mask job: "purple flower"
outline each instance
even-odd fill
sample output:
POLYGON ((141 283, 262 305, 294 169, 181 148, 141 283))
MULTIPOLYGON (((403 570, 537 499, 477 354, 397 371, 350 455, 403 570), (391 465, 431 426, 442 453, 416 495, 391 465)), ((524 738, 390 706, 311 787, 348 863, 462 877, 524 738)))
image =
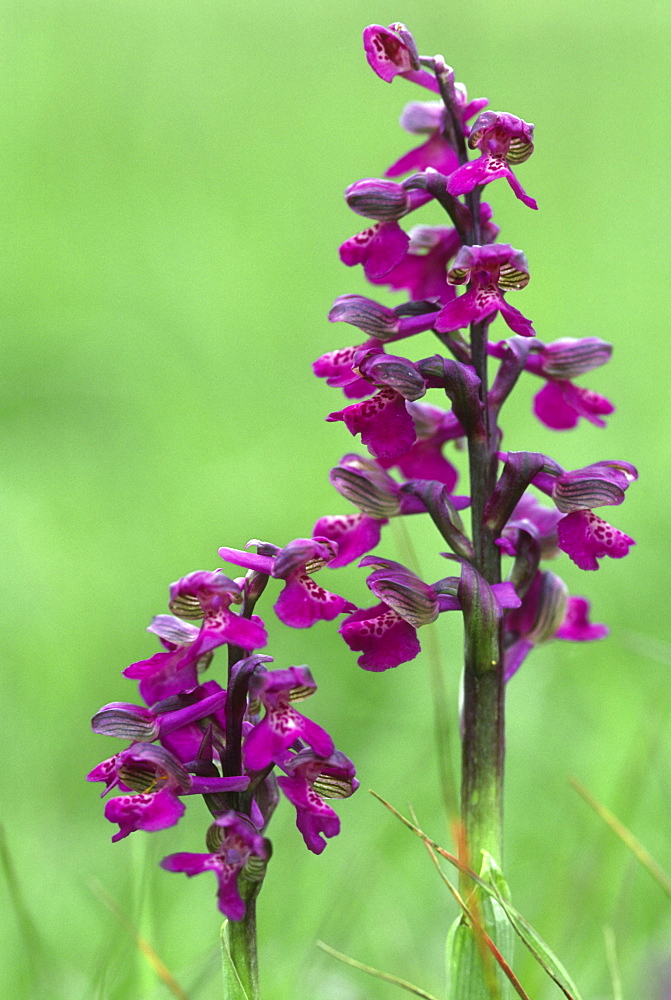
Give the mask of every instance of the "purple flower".
MULTIPOLYGON (((603 417, 613 412, 614 408, 609 400, 587 388, 576 386, 571 380, 598 367, 608 361, 612 352, 612 346, 598 337, 584 338, 562 338, 547 344, 537 341, 532 344, 524 366, 526 370, 546 380, 546 385, 534 397, 534 414, 548 427, 558 430, 571 429, 576 426, 581 417, 600 427, 606 426, 603 417)), ((503 360, 511 349, 507 340, 488 345, 488 353, 503 360)))
POLYGON ((449 176, 447 188, 450 194, 457 196, 470 192, 478 185, 484 185, 498 178, 506 178, 517 198, 533 209, 537 209, 537 202, 525 193, 509 165, 524 162, 533 152, 533 126, 510 114, 484 111, 475 122, 467 143, 471 149, 479 148, 481 156, 461 166, 449 176))
POLYGON ((371 397, 328 415, 327 421, 343 421, 352 435, 360 434, 362 442, 374 456, 384 459, 395 459, 409 450, 416 440, 415 425, 411 415, 407 411, 404 397, 386 385, 371 397))
POLYGON ((433 91, 438 93, 438 85, 434 77, 420 67, 416 46, 411 34, 403 24, 396 22, 387 27, 376 25, 370 25, 365 28, 363 34, 364 49, 368 63, 375 73, 386 82, 391 82, 395 76, 400 75, 433 91))
POLYGON ((348 398, 359 398, 371 395, 374 389, 370 382, 362 377, 354 366, 357 355, 370 348, 376 348, 383 350, 383 341, 372 338, 362 345, 346 347, 324 354, 313 363, 314 374, 318 377, 326 379, 327 385, 343 389, 344 395, 348 398))
POLYGON ((363 653, 356 662, 364 669, 372 671, 382 671, 414 659, 419 653, 421 649, 415 628, 406 621, 385 603, 380 603, 370 608, 357 610, 345 619, 341 625, 339 631, 349 648, 363 653))
POLYGON ((105 818, 119 825, 119 831, 111 838, 117 842, 138 829, 153 831, 175 825, 186 810, 179 796, 189 794, 243 790, 250 784, 247 776, 205 779, 192 777, 175 755, 163 747, 139 742, 100 764, 87 775, 87 781, 105 781, 104 794, 117 785, 121 790, 133 790, 140 794, 120 796, 109 801, 105 808, 105 818))
POLYGON ((324 801, 324 797, 341 798, 350 796, 358 787, 354 766, 350 760, 338 750, 325 759, 317 756, 310 750, 302 750, 281 764, 288 776, 277 777, 277 784, 296 808, 296 824, 309 850, 316 854, 321 854, 326 845, 324 837, 331 838, 340 832, 340 820, 334 810, 324 801))
POLYGON ((312 574, 330 563, 337 555, 337 547, 327 538, 295 539, 282 549, 275 546, 265 546, 274 549, 274 555, 261 555, 223 547, 219 549, 219 555, 228 562, 254 570, 285 581, 285 585, 274 607, 277 616, 285 624, 295 628, 306 628, 321 620, 331 621, 340 614, 352 610, 354 606, 344 598, 328 591, 314 581, 312 574))
POLYGON ((372 281, 381 279, 403 259, 409 243, 409 237, 396 221, 378 222, 351 237, 340 246, 339 253, 342 263, 348 266, 362 265, 366 277, 372 281))
POLYGON ((241 920, 245 915, 246 907, 238 889, 237 877, 249 862, 255 859, 266 861, 269 856, 267 841, 251 825, 247 817, 235 812, 230 812, 215 819, 214 829, 220 830, 220 843, 215 852, 206 854, 185 852, 169 855, 161 861, 161 866, 168 871, 182 872, 190 877, 208 870, 214 871, 218 881, 218 905, 221 912, 231 920, 241 920))
MULTIPOLYGON (((381 602, 372 608, 360 609, 344 620, 339 630, 349 648, 363 653, 356 662, 365 670, 382 671, 414 659, 421 650, 417 634, 417 629, 436 620, 440 612, 460 609, 461 605, 456 595, 458 579, 441 581, 431 587, 408 569, 397 562, 367 556, 358 565, 376 567, 367 580, 368 587, 381 602)), ((518 607, 520 602, 509 582, 492 586, 496 600, 502 608, 518 607)))
POLYGON ((484 246, 463 246, 457 255, 448 273, 448 280, 454 284, 470 283, 467 292, 462 296, 447 304, 439 313, 434 325, 439 332, 449 332, 492 317, 496 312, 500 312, 509 327, 520 336, 534 336, 533 325, 518 310, 508 304, 503 297, 503 290, 524 288, 530 279, 525 255, 506 244, 492 244, 484 246))
POLYGON ((582 597, 568 597, 566 583, 553 573, 540 571, 535 574, 519 608, 511 610, 506 617, 504 625, 504 675, 506 682, 515 674, 528 654, 534 647, 548 642, 555 638, 574 641, 588 641, 602 638, 609 633, 605 625, 588 623, 589 603, 582 597))
POLYGON ((265 716, 249 733, 244 746, 243 757, 246 767, 254 771, 262 770, 278 758, 299 739, 304 740, 319 756, 326 757, 333 753, 334 747, 331 737, 319 726, 296 711, 290 703, 305 698, 314 693, 316 685, 307 666, 294 666, 285 670, 269 672, 263 668, 257 668, 250 682, 250 697, 260 699, 266 710, 265 716))
POLYGON ((551 558, 558 554, 556 525, 561 519, 561 514, 556 509, 543 506, 531 494, 525 493, 517 504, 500 537, 496 543, 506 555, 515 556, 518 550, 520 533, 525 533, 535 540, 540 557, 551 558))
POLYGON ((179 637, 190 640, 177 643, 166 641, 171 649, 130 665, 123 672, 124 676, 139 679, 141 696, 150 705, 164 698, 197 687, 198 666, 208 662, 207 656, 216 648, 226 642, 250 651, 267 645, 267 635, 261 620, 255 616, 250 619, 243 618, 228 610, 232 601, 241 601, 242 593, 239 586, 219 571, 196 571, 172 584, 170 588, 170 608, 184 616, 203 619, 199 632, 177 619, 162 616, 149 627, 161 635, 164 625, 178 629, 179 637))
POLYGON ((606 555, 615 558, 623 558, 627 553, 634 540, 593 513, 593 508, 608 505, 618 505, 623 502, 626 489, 638 476, 636 468, 628 462, 603 461, 574 471, 566 472, 560 470, 558 474, 542 473, 534 478, 533 484, 552 497, 559 511, 567 515, 557 523, 557 535, 559 547, 583 570, 598 570, 598 559, 606 555))

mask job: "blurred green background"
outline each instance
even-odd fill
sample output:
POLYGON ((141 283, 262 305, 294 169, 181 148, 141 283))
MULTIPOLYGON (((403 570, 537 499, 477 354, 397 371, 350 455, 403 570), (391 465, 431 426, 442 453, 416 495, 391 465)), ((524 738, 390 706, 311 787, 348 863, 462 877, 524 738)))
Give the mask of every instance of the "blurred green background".
MULTIPOLYGON (((612 520, 639 543, 629 556, 585 576, 563 559, 559 570, 613 632, 603 644, 554 644, 534 654, 510 686, 505 870, 517 905, 555 947, 589 1000, 612 997, 603 928, 612 930, 625 997, 664 1000, 659 978, 671 959, 671 902, 567 784, 574 775, 628 823, 663 865, 671 867, 668 510, 669 457, 668 318, 669 6, 663 2, 468 3, 295 0, 239 4, 224 0, 4 0, 0 8, 0 242, 3 574, 2 825, 24 901, 42 941, 29 947, 1 878, 0 995, 121 1000, 168 996, 100 895, 105 891, 123 907, 193 999, 220 997, 214 878, 187 879, 157 869, 159 857, 174 850, 201 850, 207 811, 196 802, 177 828, 112 844, 97 792, 82 776, 118 746, 89 732, 89 717, 106 701, 135 699, 135 687, 119 671, 157 648, 144 627, 165 608, 168 583, 191 570, 218 566, 218 545, 241 546, 253 536, 279 543, 307 534, 318 516, 347 509, 328 484, 327 469, 354 445, 343 426, 323 423, 341 398, 311 376, 310 363, 320 353, 351 342, 350 328, 325 321, 335 295, 366 290, 362 276, 339 265, 336 246, 358 228, 341 197, 347 183, 380 173, 410 145, 396 120, 405 102, 423 95, 403 80, 387 86, 368 70, 359 38, 365 23, 403 19, 425 53, 442 52, 471 93, 536 124, 537 150, 518 175, 542 209, 531 213, 502 182, 487 191, 504 239, 528 253, 533 281, 513 303, 533 318, 541 338, 596 335, 615 343, 613 363, 581 381, 618 404, 605 432, 589 426, 554 436, 529 415, 533 386, 525 380, 504 414, 508 447, 544 450, 571 468, 607 457, 634 461, 642 476, 612 520), (31 974, 31 953, 47 972, 46 983, 31 974)), ((284 634, 266 609, 277 664, 309 663, 320 686, 308 709, 357 763, 363 789, 339 807, 344 829, 319 859, 306 852, 286 801, 271 822, 275 853, 260 901, 261 977, 267 1000, 360 1000, 401 995, 394 988, 341 966, 314 947, 317 939, 443 996, 443 940, 455 908, 419 843, 366 792, 371 787, 405 811, 411 801, 425 830, 451 846, 437 788, 428 656, 381 676, 362 673, 330 625, 284 634)), ((461 640, 456 616, 433 627, 455 707, 461 640)), ((560 994, 522 954, 518 974, 535 1000, 560 994)), ((445 572, 427 534, 414 543, 427 580, 445 572)), ((338 582, 353 600, 367 600, 362 574, 347 570, 338 582)), ((380 551, 399 559, 398 537, 390 530, 380 551)))

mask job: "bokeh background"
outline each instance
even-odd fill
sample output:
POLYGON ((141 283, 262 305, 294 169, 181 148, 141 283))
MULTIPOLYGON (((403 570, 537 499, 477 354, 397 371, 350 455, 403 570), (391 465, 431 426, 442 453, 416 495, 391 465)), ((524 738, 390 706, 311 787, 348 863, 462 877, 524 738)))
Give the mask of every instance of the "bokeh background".
MULTIPOLYGON (((220 997, 214 878, 187 879, 157 869, 159 857, 174 850, 201 850, 206 811, 195 802, 178 828, 112 843, 96 790, 83 775, 117 746, 89 733, 89 718, 105 701, 134 699, 135 687, 119 671, 157 648, 144 627, 165 608, 168 583, 191 570, 218 566, 218 545, 241 546, 253 536, 279 543, 307 534, 318 516, 347 509, 328 484, 327 469, 354 445, 343 426, 322 420, 341 400, 310 374, 317 355, 351 341, 349 328, 326 323, 335 295, 365 290, 363 277, 339 264, 336 246, 357 229, 340 193, 354 179, 378 175, 410 145, 396 120, 405 102, 423 96, 403 80, 387 86, 367 69, 359 40, 364 24, 402 19, 413 29, 421 52, 442 52, 471 93, 536 124, 537 150, 518 175, 542 210, 529 212, 502 182, 487 191, 504 239, 528 253, 533 281, 514 303, 533 318, 541 338, 596 335, 615 343, 613 363, 581 381, 618 404, 605 432, 588 425, 564 436, 542 429, 529 413, 533 385, 524 380, 504 414, 508 446, 546 451, 570 468, 608 457, 634 461, 642 475, 612 519, 639 543, 628 558, 583 575, 564 559, 559 570, 613 632, 602 644, 552 644, 531 657, 509 688, 505 870, 517 905, 552 943, 589 1000, 615 996, 605 941, 614 942, 624 997, 666 999, 671 958, 671 902, 567 783, 575 775, 633 829, 663 865, 671 866, 669 616, 669 280, 669 6, 661 0, 635 5, 594 0, 445 3, 278 0, 4 0, 0 10, 0 325, 4 338, 0 383, 3 665, 0 675, 3 734, 1 820, 17 891, 0 878, 0 993, 4 996, 122 1000, 168 996, 105 899, 108 894, 140 929, 193 1000, 220 997)), ((450 847, 438 786, 428 655, 382 676, 361 672, 331 625, 285 634, 267 612, 277 664, 310 663, 320 689, 307 708, 358 765, 362 791, 338 806, 344 830, 319 859, 306 852, 286 801, 271 822, 275 853, 260 901, 261 977, 268 1000, 373 1000, 400 995, 395 988, 340 965, 316 948, 317 939, 443 996, 443 939, 455 909, 423 849, 366 791, 372 787, 405 811, 410 801, 427 831, 450 847)), ((457 621, 442 619, 424 645, 440 649, 454 719, 461 641, 457 621)), ((530 995, 540 1000, 560 994, 521 953, 516 968, 530 995)), ((421 529, 414 548, 426 579, 438 578, 445 567, 421 529)), ((367 600, 362 573, 347 570, 339 584, 353 600, 367 600)), ((380 551, 399 559, 404 540, 390 531, 380 551)))

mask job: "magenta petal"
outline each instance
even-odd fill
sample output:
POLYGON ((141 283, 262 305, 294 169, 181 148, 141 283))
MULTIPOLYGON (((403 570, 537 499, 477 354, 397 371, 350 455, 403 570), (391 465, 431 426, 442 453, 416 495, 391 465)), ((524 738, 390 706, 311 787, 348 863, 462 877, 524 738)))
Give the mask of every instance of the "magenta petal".
POLYGON ((161 867, 168 871, 182 872, 190 877, 208 870, 214 871, 218 880, 218 904, 220 911, 232 920, 241 920, 244 916, 246 908, 237 888, 237 877, 238 867, 226 864, 223 859, 216 855, 181 852, 165 857, 161 862, 161 867))
POLYGON ((524 661, 534 646, 532 642, 521 637, 505 650, 504 657, 504 681, 507 682, 512 678, 524 661))
POLYGON ((510 170, 507 175, 507 179, 510 186, 518 199, 522 201, 525 205, 537 211, 538 207, 537 202, 530 196, 528 196, 515 176, 510 170))
POLYGON ((313 537, 325 537, 338 544, 338 555, 328 563, 330 568, 338 568, 346 565, 376 547, 380 540, 381 526, 387 523, 387 519, 377 519, 361 513, 348 515, 326 516, 318 520, 313 529, 313 537))
POLYGON ((556 638, 573 641, 588 641, 602 639, 608 635, 609 629, 605 624, 591 623, 588 618, 589 608, 589 602, 584 598, 577 596, 569 596, 564 620, 556 633, 556 638))
POLYGON ((508 304, 501 295, 501 299, 498 307, 501 314, 507 324, 513 332, 519 335, 529 337, 534 337, 535 333, 532 322, 514 307, 508 304))
POLYGON ((482 156, 477 159, 468 162, 457 169, 448 177, 447 188, 450 195, 457 196, 471 192, 477 185, 484 184, 495 178, 487 172, 487 157, 482 156))
POLYGON ((373 394, 374 386, 355 372, 353 368, 355 357, 364 348, 381 347, 382 342, 374 338, 361 345, 356 345, 329 352, 323 355, 313 363, 313 370, 316 377, 325 378, 328 386, 342 388, 347 398, 359 398, 373 394))
POLYGON ((421 649, 415 629, 383 602, 372 608, 359 610, 344 621, 339 630, 350 649, 363 652, 357 662, 364 669, 374 671, 382 671, 414 659, 419 653, 421 649))
POLYGON ((549 382, 534 396, 533 412, 544 425, 552 429, 565 430, 574 428, 579 423, 579 416, 574 409, 565 401, 560 383, 549 382))
POLYGON ((140 794, 117 797, 108 801, 104 812, 106 819, 119 825, 119 831, 111 838, 115 842, 126 837, 132 832, 139 829, 154 831, 175 825, 185 812, 185 806, 174 793, 166 788, 154 794, 140 794))
POLYGON ((458 477, 457 471, 442 454, 441 446, 433 441, 418 441, 406 454, 399 457, 394 464, 397 464, 404 477, 408 479, 422 479, 433 480, 443 483, 450 493, 454 490, 458 477))
POLYGON ((571 512, 558 522, 557 533, 559 547, 583 570, 595 570, 599 568, 597 559, 607 555, 614 558, 621 558, 628 554, 629 547, 636 543, 629 536, 612 526, 589 510, 582 509, 571 512))
POLYGON ((295 628, 308 628, 320 620, 331 621, 344 611, 351 611, 352 605, 344 598, 325 590, 310 575, 302 574, 291 578, 287 581, 274 607, 277 617, 285 624, 295 628))
POLYGON ((379 457, 392 459, 407 452, 413 444, 416 438, 414 422, 406 407, 404 398, 392 389, 385 386, 371 398, 350 406, 327 417, 328 421, 343 420, 352 435, 361 434, 361 440, 375 457, 379 457))
MULTIPOLYGON (((219 641, 216 646, 224 642, 239 646, 246 651, 251 651, 266 646, 268 641, 267 633, 259 616, 253 616, 249 620, 231 612, 227 612, 219 634, 219 641)), ((211 648, 208 643, 207 648, 211 648)))
POLYGON ((575 426, 581 417, 600 427, 605 427, 605 422, 602 417, 613 412, 614 408, 608 399, 588 389, 574 385, 570 380, 557 380, 547 384, 536 396, 534 402, 534 411, 541 421, 553 429, 569 429, 575 426))
POLYGON ((305 778, 298 776, 282 776, 277 778, 277 784, 296 808, 297 812, 296 824, 304 839, 306 845, 314 854, 321 854, 326 845, 325 837, 329 838, 338 834, 340 829, 340 820, 335 812, 311 787, 305 778))
POLYGON ((303 716, 286 703, 274 709, 268 709, 263 719, 254 728, 247 737, 243 751, 243 757, 246 768, 253 770, 261 770, 278 758, 299 738, 303 738, 319 756, 328 757, 334 750, 333 741, 327 732, 311 720, 303 716))
POLYGON ((450 302, 438 313, 434 323, 435 329, 440 332, 448 332, 467 327, 479 317, 476 301, 476 289, 470 289, 464 294, 450 302))
POLYGON ((386 82, 390 82, 398 74, 412 71, 412 60, 406 45, 397 34, 388 28, 380 25, 368 25, 363 32, 363 41, 366 58, 371 68, 378 76, 386 82))
POLYGON ((339 251, 342 262, 348 266, 362 264, 367 278, 372 281, 379 280, 396 266, 404 257, 409 243, 409 237, 396 221, 377 223, 352 237, 342 244, 339 251))
POLYGON ((440 134, 434 134, 425 143, 409 151, 392 164, 385 173, 385 177, 395 177, 411 171, 423 171, 430 167, 445 175, 450 175, 458 166, 458 157, 455 151, 440 134))

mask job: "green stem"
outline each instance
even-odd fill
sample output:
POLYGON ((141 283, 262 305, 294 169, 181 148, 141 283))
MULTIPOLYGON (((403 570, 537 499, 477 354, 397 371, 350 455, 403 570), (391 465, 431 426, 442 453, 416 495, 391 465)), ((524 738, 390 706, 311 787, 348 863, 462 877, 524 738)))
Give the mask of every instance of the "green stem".
POLYGON ((256 899, 262 882, 251 882, 240 876, 239 883, 240 893, 246 904, 246 913, 241 921, 226 921, 223 930, 223 945, 224 981, 225 987, 224 1000, 239 1000, 243 997, 249 1000, 260 1000, 258 969, 256 918, 256 899), (240 992, 240 983, 245 993, 240 992), (239 984, 234 981, 238 978, 239 984))
MULTIPOLYGON (((492 622, 490 627, 497 630, 495 635, 470 634, 467 628, 465 638, 463 729, 462 754, 462 815, 471 865, 479 871, 482 849, 487 850, 500 865, 502 861, 502 804, 504 749, 504 693, 500 627, 492 622)), ((474 431, 468 439, 472 514, 472 534, 476 569, 490 585, 501 581, 500 549, 495 545, 495 537, 484 525, 483 511, 496 483, 499 433, 495 418, 489 412, 487 405, 487 323, 478 323, 471 327, 471 346, 472 364, 481 381, 480 395, 483 406, 483 429, 474 431)))

